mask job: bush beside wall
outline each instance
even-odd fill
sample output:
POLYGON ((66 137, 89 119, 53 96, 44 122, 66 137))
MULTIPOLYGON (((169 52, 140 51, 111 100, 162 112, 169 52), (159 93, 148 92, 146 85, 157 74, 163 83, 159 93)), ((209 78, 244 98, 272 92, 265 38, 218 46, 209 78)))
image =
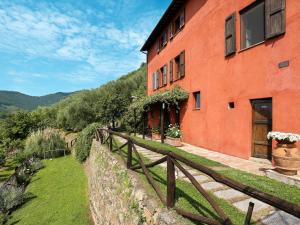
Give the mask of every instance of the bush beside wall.
POLYGON ((93 123, 89 125, 79 133, 77 141, 75 147, 75 155, 77 159, 81 162, 85 161, 89 155, 92 143, 93 138, 95 133, 96 128, 100 127, 100 124, 98 123, 93 123))

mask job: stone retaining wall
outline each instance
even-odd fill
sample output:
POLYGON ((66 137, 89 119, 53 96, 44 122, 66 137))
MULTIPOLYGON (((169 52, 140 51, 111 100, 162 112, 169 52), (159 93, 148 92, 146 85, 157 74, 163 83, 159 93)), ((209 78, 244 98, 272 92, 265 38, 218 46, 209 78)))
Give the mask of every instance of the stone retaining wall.
POLYGON ((109 152, 107 148, 94 140, 92 146, 90 156, 86 163, 86 168, 88 179, 91 213, 95 224, 136 225, 140 224, 159 225, 178 225, 189 224, 191 223, 179 216, 173 211, 169 211, 162 207, 160 202, 155 198, 149 196, 144 189, 143 186, 132 171, 127 170, 123 163, 118 160, 113 154, 109 152))

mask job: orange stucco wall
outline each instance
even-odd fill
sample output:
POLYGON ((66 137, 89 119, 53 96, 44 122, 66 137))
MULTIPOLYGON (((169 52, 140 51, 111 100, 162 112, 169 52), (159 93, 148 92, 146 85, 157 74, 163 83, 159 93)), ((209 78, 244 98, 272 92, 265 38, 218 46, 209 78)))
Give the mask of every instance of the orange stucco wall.
MULTIPOLYGON (((179 85, 190 93, 189 99, 180 116, 184 142, 247 159, 251 156, 252 134, 252 108, 250 103, 251 99, 267 98, 272 97, 273 103, 273 130, 300 133, 300 0, 286 0, 286 34, 246 50, 240 52, 240 22, 239 11, 253 2, 255 0, 188 0, 185 7, 186 21, 183 30, 176 35, 158 55, 155 44, 149 49, 147 58, 148 64, 148 95, 152 94, 152 74, 185 49, 185 78, 174 82, 172 86, 179 85), (237 45, 237 53, 229 58, 224 58, 224 28, 225 18, 235 11, 237 15, 236 27, 237 45), (192 95, 193 91, 201 91, 201 110, 194 110, 194 100, 192 95), (289 59, 289 67, 278 69, 278 63, 289 59), (228 109, 228 104, 232 100, 235 104, 235 109, 228 109)), ((169 89, 171 84, 168 79, 168 85, 158 90, 169 89)))

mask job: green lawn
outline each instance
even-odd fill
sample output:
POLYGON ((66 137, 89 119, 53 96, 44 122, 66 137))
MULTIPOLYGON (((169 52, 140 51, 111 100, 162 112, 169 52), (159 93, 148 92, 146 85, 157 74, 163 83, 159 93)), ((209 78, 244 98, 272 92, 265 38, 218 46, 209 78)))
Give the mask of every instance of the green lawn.
POLYGON ((32 179, 26 191, 32 193, 34 197, 13 213, 11 218, 8 223, 10 225, 16 224, 21 225, 35 225, 39 224, 44 225, 88 225, 92 224, 90 219, 87 186, 87 179, 85 175, 83 166, 71 156, 67 156, 51 160, 44 160, 45 168, 40 170, 32 179))
POLYGON ((283 183, 269 178, 265 176, 260 176, 252 174, 232 168, 222 164, 199 156, 192 154, 167 144, 163 144, 155 141, 151 141, 136 137, 136 140, 141 143, 147 144, 161 149, 172 151, 193 161, 211 168, 218 167, 218 172, 223 175, 232 179, 240 182, 244 184, 255 188, 291 202, 296 204, 300 204, 300 188, 283 183))

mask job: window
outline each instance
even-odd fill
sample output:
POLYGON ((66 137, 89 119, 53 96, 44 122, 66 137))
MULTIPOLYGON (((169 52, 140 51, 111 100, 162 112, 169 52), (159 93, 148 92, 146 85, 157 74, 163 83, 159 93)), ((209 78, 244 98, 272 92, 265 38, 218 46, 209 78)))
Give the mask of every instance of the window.
POLYGON ((230 109, 234 109, 235 107, 235 103, 233 102, 229 102, 228 105, 229 110, 230 109))
POLYGON ((167 45, 168 39, 168 32, 166 31, 164 31, 162 35, 158 38, 157 43, 157 54, 167 45))
POLYGON ((176 79, 179 79, 185 76, 185 51, 181 52, 176 58, 175 56, 175 66, 176 72, 175 70, 176 75, 176 79))
POLYGON ((200 91, 198 91, 193 93, 195 104, 195 109, 200 109, 201 103, 200 96, 201 98, 200 91))
POLYGON ((264 41, 265 37, 265 25, 264 2, 262 1, 258 1, 246 8, 245 10, 241 11, 241 48, 243 49, 264 41))
POLYGON ((175 19, 174 24, 175 33, 179 32, 183 27, 185 23, 185 10, 182 10, 182 11, 179 16, 175 19))
POLYGON ((162 36, 162 46, 166 46, 167 44, 168 39, 167 36, 167 32, 164 32, 162 36))
POLYGON ((160 69, 162 76, 162 86, 163 86, 167 85, 167 65, 165 65, 160 69))
POLYGON ((174 35, 173 32, 173 22, 171 22, 169 26, 169 35, 170 39, 172 39, 174 35))

